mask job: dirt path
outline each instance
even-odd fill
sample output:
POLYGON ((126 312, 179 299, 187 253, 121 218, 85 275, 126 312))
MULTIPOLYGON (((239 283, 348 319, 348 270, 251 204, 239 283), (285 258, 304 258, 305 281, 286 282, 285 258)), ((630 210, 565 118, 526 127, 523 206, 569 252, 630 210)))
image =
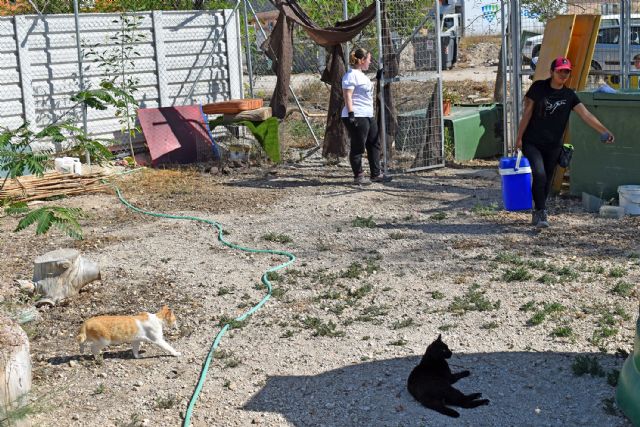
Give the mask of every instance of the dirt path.
MULTIPOLYGON (((560 197, 551 204, 552 229, 536 233, 528 224, 528 215, 499 211, 500 185, 494 166, 438 170, 395 178, 390 184, 352 187, 346 165, 326 166, 317 160, 270 170, 253 169, 224 177, 182 172, 152 171, 130 175, 122 184, 125 196, 144 209, 200 216, 222 222, 229 240, 247 247, 291 250, 299 260, 274 278, 274 297, 245 325, 238 325, 223 340, 194 413, 193 426, 389 426, 450 426, 452 420, 420 406, 405 391, 406 378, 426 347, 440 332, 453 351, 453 370, 470 369, 472 376, 457 383, 464 392, 482 392, 491 405, 464 411, 456 424, 468 426, 628 426, 610 405, 615 391, 604 377, 573 374, 583 356, 593 358, 606 374, 620 368, 624 359, 615 355, 632 349, 638 301, 636 283, 640 280, 638 218, 604 220, 583 212, 577 200, 560 197)), ((101 263, 104 278, 64 305, 43 312, 41 321, 25 325, 31 340, 34 369, 34 426, 179 426, 205 356, 223 318, 238 316, 265 295, 258 278, 267 268, 285 261, 283 257, 241 253, 219 245, 210 226, 146 217, 127 211, 111 194, 70 198, 56 203, 82 207, 90 214, 84 222, 85 240, 76 243, 54 232, 44 237, 12 233, 16 219, 0 218, 0 280, 4 312, 15 312, 27 300, 16 291, 13 280, 31 277, 31 261, 39 254, 65 245, 80 248, 84 255, 101 263), (73 339, 82 320, 96 314, 154 311, 166 303, 175 309, 181 326, 167 333, 167 340, 184 356, 174 359, 151 347, 136 361, 126 345, 112 347, 101 366, 79 352, 73 339)))

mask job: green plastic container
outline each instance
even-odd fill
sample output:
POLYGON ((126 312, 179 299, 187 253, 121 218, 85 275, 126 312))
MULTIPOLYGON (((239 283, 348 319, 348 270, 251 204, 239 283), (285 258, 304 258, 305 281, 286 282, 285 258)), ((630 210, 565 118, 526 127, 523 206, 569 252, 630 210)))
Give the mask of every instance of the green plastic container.
POLYGON ((600 142, 599 134, 580 119, 575 113, 571 114, 569 125, 570 141, 575 149, 570 168, 570 193, 579 196, 584 192, 606 200, 617 196, 617 189, 619 185, 640 184, 640 140, 636 124, 640 115, 640 91, 628 91, 614 94, 583 92, 577 94, 588 110, 596 116, 615 136, 615 144, 608 145, 600 142))
POLYGON ((444 117, 444 124, 448 129, 454 144, 454 159, 460 161, 492 157, 503 153, 502 124, 502 106, 498 104, 489 104, 487 105, 461 105, 452 107, 451 114, 444 117))
POLYGON ((623 366, 622 370, 619 377, 616 392, 616 401, 618 406, 630 420, 634 426, 640 426, 640 316, 637 321, 633 355, 629 355, 623 366))

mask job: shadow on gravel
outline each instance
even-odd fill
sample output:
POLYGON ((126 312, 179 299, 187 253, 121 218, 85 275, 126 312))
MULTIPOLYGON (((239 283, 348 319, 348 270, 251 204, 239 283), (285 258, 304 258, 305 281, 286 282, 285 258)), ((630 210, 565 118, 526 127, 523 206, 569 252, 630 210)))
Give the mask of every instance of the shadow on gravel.
POLYGON ((493 353, 455 354, 449 363, 454 372, 469 368, 471 376, 456 383, 456 387, 465 393, 482 392, 484 397, 490 399, 490 405, 472 409, 460 409, 461 417, 457 419, 450 418, 423 407, 406 391, 406 379, 420 358, 416 356, 362 363, 311 376, 277 376, 268 378, 266 384, 242 409, 254 411, 278 413, 294 426, 386 426, 631 426, 622 416, 611 415, 604 409, 607 399, 613 398, 616 390, 607 383, 607 376, 573 375, 572 366, 577 355, 595 356, 606 373, 621 368, 624 359, 612 355, 575 353, 498 352, 493 353))
POLYGON ((534 235, 536 231, 533 227, 521 224, 509 225, 488 222, 488 223, 410 223, 380 224, 378 228, 390 230, 407 231, 405 230, 419 231, 428 234, 456 234, 479 235, 514 234, 534 235))

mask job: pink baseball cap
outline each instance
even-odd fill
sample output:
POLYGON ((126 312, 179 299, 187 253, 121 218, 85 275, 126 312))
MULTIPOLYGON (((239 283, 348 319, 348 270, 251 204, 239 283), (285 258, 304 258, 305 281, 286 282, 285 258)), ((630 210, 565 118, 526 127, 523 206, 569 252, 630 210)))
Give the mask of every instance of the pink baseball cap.
POLYGON ((567 70, 571 71, 572 70, 572 66, 570 60, 565 57, 559 57, 554 60, 552 69, 557 71, 558 70, 567 70))

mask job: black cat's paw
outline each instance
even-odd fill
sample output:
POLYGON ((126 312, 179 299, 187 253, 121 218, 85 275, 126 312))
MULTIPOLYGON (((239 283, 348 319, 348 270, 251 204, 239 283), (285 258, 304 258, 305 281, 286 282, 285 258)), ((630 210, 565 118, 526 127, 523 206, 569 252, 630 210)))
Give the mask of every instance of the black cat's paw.
POLYGON ((471 374, 469 370, 465 370, 460 372, 456 375, 458 378, 464 378, 470 376, 470 374, 471 374))
POLYGON ((488 405, 490 403, 489 399, 482 399, 477 401, 475 401, 479 403, 479 405, 488 405))
POLYGON ((470 400, 474 400, 480 398, 482 395, 482 393, 473 393, 465 397, 470 400))

